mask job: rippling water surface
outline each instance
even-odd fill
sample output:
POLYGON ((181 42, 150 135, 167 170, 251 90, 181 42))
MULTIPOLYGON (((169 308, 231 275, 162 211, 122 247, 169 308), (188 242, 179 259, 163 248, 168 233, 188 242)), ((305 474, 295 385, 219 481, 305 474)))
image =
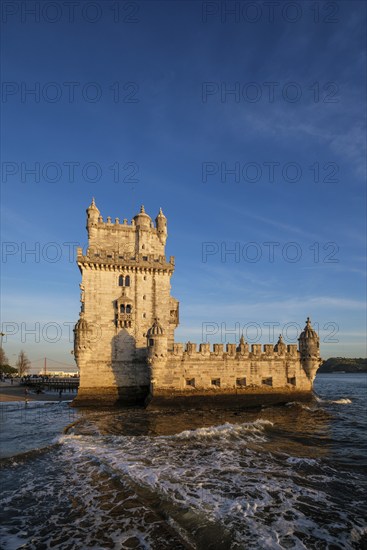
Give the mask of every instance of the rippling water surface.
POLYGON ((65 403, 1 404, 1 536, 1 547, 5 549, 150 549, 192 548, 199 549, 367 549, 366 464, 367 437, 366 422, 367 375, 318 375, 315 386, 317 397, 308 405, 296 403, 254 411, 221 411, 151 412, 135 408, 93 412, 72 409, 65 403))

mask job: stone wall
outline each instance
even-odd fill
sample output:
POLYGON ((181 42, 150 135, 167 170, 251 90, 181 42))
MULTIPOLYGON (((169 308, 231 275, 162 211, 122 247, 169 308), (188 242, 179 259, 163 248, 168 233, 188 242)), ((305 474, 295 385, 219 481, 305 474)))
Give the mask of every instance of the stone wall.
POLYGON ((307 376, 301 364, 300 355, 296 345, 289 345, 276 352, 273 345, 252 345, 251 351, 245 350, 239 351, 235 344, 227 344, 225 351, 223 344, 214 344, 212 351, 209 344, 201 344, 198 350, 196 344, 188 343, 184 352, 182 344, 174 344, 174 352, 168 352, 165 357, 154 356, 154 351, 150 355, 152 379, 152 392, 155 393, 160 390, 171 390, 175 389, 180 392, 197 392, 203 390, 209 390, 217 392, 224 392, 256 387, 265 389, 272 388, 295 388, 309 392, 312 388, 312 382, 307 376))

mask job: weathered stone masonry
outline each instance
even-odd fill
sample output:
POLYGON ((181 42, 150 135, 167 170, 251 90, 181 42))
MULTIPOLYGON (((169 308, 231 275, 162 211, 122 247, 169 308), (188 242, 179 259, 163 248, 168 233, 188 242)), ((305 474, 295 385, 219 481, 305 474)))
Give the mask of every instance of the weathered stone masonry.
POLYGON ((314 378, 321 361, 319 354, 319 340, 308 319, 305 329, 299 338, 299 349, 294 345, 287 345, 280 339, 276 345, 248 345, 242 337, 239 344, 214 344, 213 349, 206 343, 198 345, 189 342, 185 345, 174 342, 174 331, 179 321, 179 302, 170 295, 170 279, 174 270, 174 257, 166 262, 165 249, 167 234, 167 221, 161 210, 153 223, 142 207, 129 225, 126 219, 121 224, 117 217, 113 224, 109 217, 104 221, 93 200, 87 211, 88 249, 85 255, 78 249, 77 262, 82 275, 80 318, 75 327, 74 354, 80 373, 80 386, 76 403, 83 404, 126 402, 148 399, 151 404, 184 404, 193 401, 220 403, 219 396, 227 404, 235 401, 245 405, 288 400, 289 394, 310 395, 314 378))

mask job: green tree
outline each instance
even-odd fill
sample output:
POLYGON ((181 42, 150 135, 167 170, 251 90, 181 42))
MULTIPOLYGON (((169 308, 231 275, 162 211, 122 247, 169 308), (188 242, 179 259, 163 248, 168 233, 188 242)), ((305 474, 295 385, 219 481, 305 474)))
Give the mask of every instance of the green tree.
POLYGON ((0 374, 6 375, 10 375, 17 374, 17 368, 12 367, 9 365, 1 365, 0 368, 0 374))
POLYGON ((18 356, 18 358, 16 364, 16 368, 17 366, 19 376, 24 376, 29 371, 31 364, 31 363, 27 356, 23 350, 21 350, 18 356))

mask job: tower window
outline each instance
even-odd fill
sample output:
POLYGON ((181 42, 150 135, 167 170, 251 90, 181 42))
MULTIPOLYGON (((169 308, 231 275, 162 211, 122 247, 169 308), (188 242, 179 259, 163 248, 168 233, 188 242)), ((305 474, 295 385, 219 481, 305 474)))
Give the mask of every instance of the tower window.
POLYGON ((149 346, 153 346, 154 344, 154 339, 149 339, 149 346))
POLYGON ((126 306, 126 313, 129 314, 131 313, 131 306, 132 305, 128 304, 126 306))
POLYGON ((130 276, 123 277, 125 276, 121 275, 120 274, 118 281, 119 286, 124 287, 129 287, 130 285, 130 276))
POLYGON ((122 304, 120 306, 120 313, 124 314, 125 312, 125 306, 126 305, 122 304))

